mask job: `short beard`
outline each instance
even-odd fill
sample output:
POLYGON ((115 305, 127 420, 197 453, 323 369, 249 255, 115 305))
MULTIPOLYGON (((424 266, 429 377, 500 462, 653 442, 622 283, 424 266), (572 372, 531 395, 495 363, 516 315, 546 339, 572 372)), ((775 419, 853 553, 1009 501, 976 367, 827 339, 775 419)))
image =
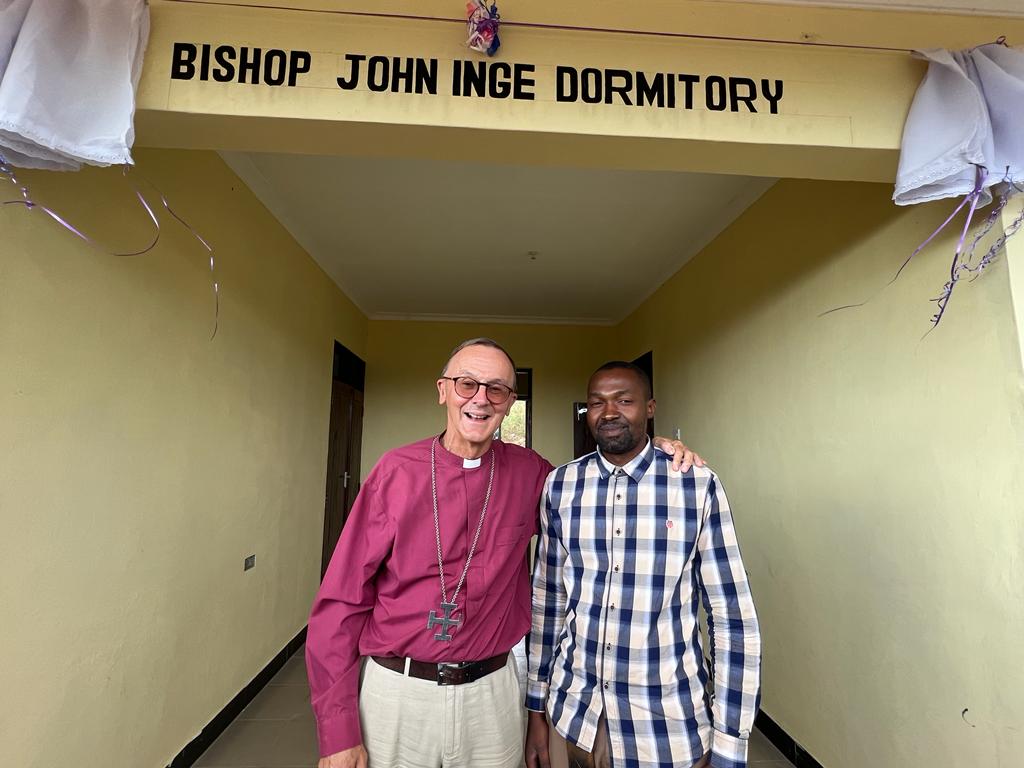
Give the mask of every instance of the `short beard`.
POLYGON ((621 434, 615 437, 603 437, 599 431, 595 438, 596 442, 602 453, 610 455, 623 455, 636 448, 640 441, 639 437, 627 430, 621 434))

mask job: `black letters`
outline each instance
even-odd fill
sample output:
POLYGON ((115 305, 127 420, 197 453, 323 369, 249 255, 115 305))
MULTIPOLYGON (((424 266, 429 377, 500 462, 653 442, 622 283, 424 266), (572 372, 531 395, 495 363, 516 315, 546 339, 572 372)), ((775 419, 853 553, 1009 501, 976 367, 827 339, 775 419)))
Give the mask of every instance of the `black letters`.
POLYGON ((716 76, 708 76, 705 81, 706 103, 707 108, 713 111, 722 111, 726 109, 727 102, 724 77, 716 76))
POLYGON ((778 104, 783 95, 783 80, 775 80, 775 91, 773 94, 770 88, 770 81, 762 78, 761 83, 762 92, 770 104, 770 110, 771 114, 778 114, 778 104))
POLYGON ((503 99, 508 97, 511 93, 512 88, 509 81, 511 76, 511 69, 510 65, 504 62, 497 62, 489 65, 488 81, 489 95, 495 98, 503 99))
POLYGON ((512 64, 504 62, 495 62, 489 63, 484 61, 456 60, 453 67, 452 96, 479 97, 488 97, 498 99, 514 98, 524 100, 534 100, 534 94, 527 90, 535 85, 533 78, 526 77, 526 73, 534 72, 534 65, 512 64))
POLYGON ((744 103, 750 112, 754 113, 757 111, 754 105, 756 97, 756 83, 752 80, 748 78, 741 78, 729 77, 730 105, 731 111, 738 112, 740 102, 744 103), (739 94, 740 86, 744 86, 746 90, 746 95, 739 94))
POLYGON ((613 97, 616 93, 620 96, 624 104, 632 106, 632 102, 629 94, 633 89, 634 78, 632 73, 626 70, 614 69, 610 69, 605 72, 606 83, 605 94, 605 103, 610 104, 613 102, 613 97), (619 85, 615 84, 616 79, 621 79, 623 84, 619 85))
POLYGON ((262 52, 260 48, 249 49, 248 47, 242 47, 240 50, 238 72, 238 79, 240 83, 246 82, 247 75, 250 79, 247 81, 251 84, 259 84, 259 71, 262 52), (251 49, 252 57, 248 57, 251 49))
POLYGON ((486 77, 485 72, 486 64, 483 62, 464 61, 464 65, 463 74, 462 95, 467 96, 473 95, 482 97, 485 95, 486 83, 486 77))
POLYGON ((573 102, 577 101, 578 95, 578 74, 575 68, 563 66, 556 67, 556 102, 573 102))
POLYGON ((684 108, 688 110, 693 108, 693 85, 699 82, 700 78, 698 75, 686 74, 679 74, 678 79, 685 84, 684 104, 684 108))
POLYGON ((584 68, 581 73, 581 86, 582 102, 590 104, 594 104, 602 102, 601 71, 595 68, 584 68))
POLYGON ((421 59, 416 59, 416 72, 415 93, 420 94, 427 93, 436 95, 437 91, 437 59, 431 59, 427 60, 421 59))
POLYGON ((309 72, 311 63, 311 54, 307 51, 292 50, 289 55, 289 67, 288 86, 293 87, 296 85, 297 75, 309 72))
POLYGON ((390 61, 386 57, 380 56, 371 56, 368 62, 367 79, 367 84, 370 90, 376 92, 381 92, 387 89, 390 75, 390 61))
POLYGON ((221 45, 214 50, 214 59, 218 66, 212 70, 212 77, 217 82, 228 82, 234 79, 235 75, 235 69, 234 62, 235 54, 234 49, 229 46, 221 45))
POLYGON ((405 69, 402 68, 402 60, 396 57, 393 61, 392 74, 390 88, 391 92, 399 92, 399 82, 404 82, 404 93, 412 93, 413 87, 413 81, 414 67, 412 58, 404 58, 405 69))
POLYGON ((360 62, 366 59, 366 55, 356 54, 346 54, 345 59, 350 62, 352 66, 351 71, 351 77, 347 80, 341 76, 337 78, 338 87, 344 90, 352 90, 357 87, 359 79, 360 62))
POLYGON ((210 80, 220 83, 232 82, 280 86, 284 84, 286 79, 289 86, 295 86, 299 75, 311 71, 311 54, 307 51, 269 49, 264 57, 262 48, 236 47, 229 45, 219 45, 215 47, 208 43, 200 45, 184 42, 174 42, 172 52, 171 79, 184 80, 198 79, 203 82, 210 80))
POLYGON ((455 60, 453 63, 451 92, 453 96, 461 96, 461 84, 462 62, 461 60, 455 60))
MULTIPOLYGON (((778 114, 784 86, 784 80, 750 77, 643 71, 611 68, 556 66, 554 95, 557 102, 652 107, 675 109, 765 113, 778 114), (704 103, 694 93, 703 81, 704 103)), ((300 76, 313 70, 311 51, 173 42, 170 79, 242 83, 275 87, 285 85, 295 87, 300 76)), ((343 90, 437 95, 438 59, 345 53, 337 85, 343 90)), ((461 59, 452 61, 451 96, 535 101, 535 64, 461 59)))
POLYGON ((286 76, 286 55, 284 51, 279 49, 271 49, 266 54, 264 60, 263 77, 264 81, 267 85, 276 86, 283 84, 286 76))
POLYGON ((210 44, 203 44, 201 49, 200 66, 200 81, 208 81, 209 72, 210 44))
POLYGON ((513 98, 519 100, 534 100, 535 94, 531 91, 525 90, 528 88, 532 89, 535 85, 535 81, 531 78, 524 77, 526 73, 531 73, 535 71, 534 65, 522 64, 514 64, 514 89, 513 98))
POLYGON ((638 71, 636 75, 637 97, 637 106, 643 106, 646 104, 656 105, 659 107, 665 107, 665 100, 664 75, 660 73, 655 74, 652 80, 648 81, 644 72, 638 71))
POLYGON ((171 78, 181 80, 191 80, 195 75, 195 67, 194 63, 197 53, 197 49, 195 44, 175 42, 173 46, 171 73, 171 78))

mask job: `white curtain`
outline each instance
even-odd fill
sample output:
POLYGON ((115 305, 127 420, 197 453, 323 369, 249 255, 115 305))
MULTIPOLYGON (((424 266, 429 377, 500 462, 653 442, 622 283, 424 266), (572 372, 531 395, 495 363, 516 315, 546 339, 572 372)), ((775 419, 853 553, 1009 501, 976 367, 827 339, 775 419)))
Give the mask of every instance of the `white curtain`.
POLYGON ((133 122, 135 95, 148 37, 149 17, 145 0, 0 0, 0 152, 13 166, 75 171, 84 163, 100 165, 131 163, 130 149, 134 139, 133 122))
POLYGON ((993 42, 965 51, 930 50, 917 53, 929 62, 927 73, 917 92, 904 128, 899 166, 893 200, 900 206, 972 194, 979 178, 975 170, 980 166, 986 169, 978 204, 985 205, 991 200, 990 188, 1010 179, 1024 184, 1024 52, 993 42))

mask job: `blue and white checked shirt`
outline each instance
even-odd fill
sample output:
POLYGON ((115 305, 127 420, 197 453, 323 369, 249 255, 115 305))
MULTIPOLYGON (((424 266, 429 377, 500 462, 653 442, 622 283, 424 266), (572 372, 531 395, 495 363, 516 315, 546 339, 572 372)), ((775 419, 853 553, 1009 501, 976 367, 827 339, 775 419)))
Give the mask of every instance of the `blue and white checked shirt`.
POLYGON ((713 471, 695 467, 684 474, 672 470, 670 457, 649 445, 624 468, 613 467, 595 452, 555 469, 547 479, 541 505, 541 529, 535 565, 527 708, 534 711, 545 711, 560 734, 585 749, 592 749, 601 712, 607 719, 612 763, 615 768, 689 768, 710 750, 713 768, 746 768, 747 742, 759 704, 760 634, 725 492, 713 471), (698 601, 702 595, 709 618, 715 693, 710 695, 698 618, 698 601))

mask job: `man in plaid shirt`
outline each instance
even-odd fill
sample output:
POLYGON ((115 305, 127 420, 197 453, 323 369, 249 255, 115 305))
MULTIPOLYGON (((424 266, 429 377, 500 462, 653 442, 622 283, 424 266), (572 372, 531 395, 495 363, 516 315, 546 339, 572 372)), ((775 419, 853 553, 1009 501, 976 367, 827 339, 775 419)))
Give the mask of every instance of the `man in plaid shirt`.
POLYGON ((532 626, 529 645, 528 726, 526 761, 527 768, 705 768, 747 768, 747 742, 759 704, 760 634, 726 495, 717 476, 710 469, 672 470, 670 458, 652 446, 646 435, 646 422, 656 412, 648 377, 634 364, 616 361, 601 366, 589 381, 587 418, 600 450, 555 469, 547 479, 541 504, 541 528, 534 573, 532 626), (698 617, 698 601, 703 599, 712 643, 714 693, 710 693, 698 617), (548 716, 556 733, 549 750, 548 716))

